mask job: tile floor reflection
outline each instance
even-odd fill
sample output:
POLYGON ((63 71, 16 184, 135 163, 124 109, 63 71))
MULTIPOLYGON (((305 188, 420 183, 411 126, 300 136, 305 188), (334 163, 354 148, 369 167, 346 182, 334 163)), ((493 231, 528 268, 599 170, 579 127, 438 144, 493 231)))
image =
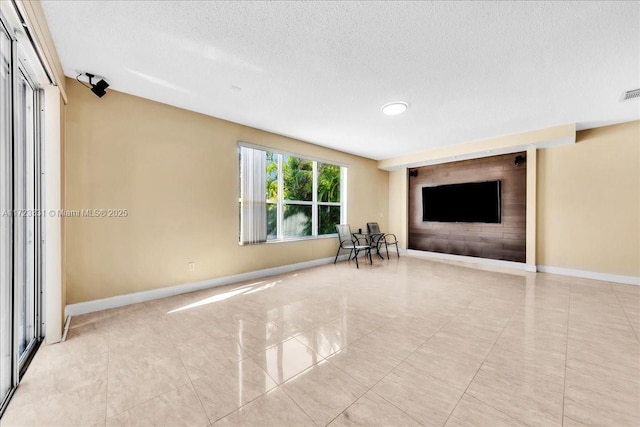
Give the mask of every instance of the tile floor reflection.
POLYGON ((41 347, 1 421, 0 426, 114 426, 119 425, 214 426, 345 426, 475 426, 563 425, 640 426, 640 287, 544 274, 506 274, 405 257, 376 262, 357 269, 345 262, 75 317, 65 343, 41 347))

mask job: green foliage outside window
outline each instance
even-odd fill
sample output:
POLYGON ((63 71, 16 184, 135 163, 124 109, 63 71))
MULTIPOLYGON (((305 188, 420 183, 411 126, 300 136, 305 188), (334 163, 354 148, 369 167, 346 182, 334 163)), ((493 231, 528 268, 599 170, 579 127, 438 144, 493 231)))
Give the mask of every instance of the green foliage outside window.
POLYGON ((320 163, 318 163, 318 202, 340 202, 340 167, 335 165, 320 163))
POLYGON ((336 233, 336 229, 335 225, 340 223, 340 206, 334 206, 318 205, 318 235, 331 234, 336 233))
MULTIPOLYGON (((284 156, 282 166, 284 201, 312 201, 313 193, 313 162, 296 157, 288 156, 284 156)), ((306 205, 285 204, 283 214, 283 235, 286 237, 299 237, 310 236, 312 233, 312 224, 311 207, 306 205)))
POLYGON ((271 152, 267 152, 267 164, 266 168, 267 178, 266 199, 272 201, 276 201, 278 197, 278 171, 277 154, 271 152))
MULTIPOLYGON (((313 162, 298 157, 288 156, 283 156, 282 170, 283 188, 283 198, 285 202, 285 207, 283 211, 284 229, 282 234, 286 237, 299 237, 312 235, 312 225, 311 206, 295 204, 286 202, 302 201, 309 202, 313 201, 313 162)), ((277 233, 278 167, 278 154, 271 152, 267 152, 267 164, 266 168, 267 178, 266 188, 267 204, 267 233, 270 239, 276 239, 277 233)), ((322 163, 318 163, 317 202, 326 202, 340 203, 340 166, 322 163)), ((340 223, 340 206, 318 205, 318 235, 335 233, 335 224, 340 223)))
MULTIPOLYGON (((318 202, 331 202, 340 203, 340 166, 323 163, 318 163, 318 202)), ((340 223, 340 206, 336 206, 318 205, 318 235, 328 234, 332 234, 336 232, 335 225, 340 223)))
POLYGON ((285 156, 283 159, 283 176, 284 200, 301 201, 312 201, 313 185, 313 162, 295 157, 285 156))

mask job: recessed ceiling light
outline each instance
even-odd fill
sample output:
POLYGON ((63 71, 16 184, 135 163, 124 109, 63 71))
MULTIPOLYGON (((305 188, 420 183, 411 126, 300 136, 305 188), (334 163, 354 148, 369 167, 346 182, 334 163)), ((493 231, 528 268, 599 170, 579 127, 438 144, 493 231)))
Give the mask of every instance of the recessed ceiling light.
POLYGON ((398 115, 406 111, 408 107, 408 103, 401 101, 395 101, 386 104, 382 106, 381 111, 386 115, 393 116, 398 115))

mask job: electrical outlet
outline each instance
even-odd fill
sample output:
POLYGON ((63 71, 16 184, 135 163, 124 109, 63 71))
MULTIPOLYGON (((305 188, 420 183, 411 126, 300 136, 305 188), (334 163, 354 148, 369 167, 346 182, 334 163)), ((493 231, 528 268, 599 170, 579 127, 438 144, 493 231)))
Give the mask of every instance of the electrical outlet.
POLYGON ((188 264, 188 268, 190 271, 194 271, 195 269, 195 262, 189 262, 188 264))

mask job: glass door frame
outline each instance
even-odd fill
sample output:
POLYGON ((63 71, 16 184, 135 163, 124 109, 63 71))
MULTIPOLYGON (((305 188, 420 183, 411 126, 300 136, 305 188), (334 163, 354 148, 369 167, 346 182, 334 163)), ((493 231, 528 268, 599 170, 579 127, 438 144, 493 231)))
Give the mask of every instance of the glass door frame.
MULTIPOLYGON (((0 286, 6 287, 7 299, 1 309, 8 309, 10 313, 7 317, 8 325, 0 325, 0 327, 7 326, 7 330, 0 331, 0 338, 4 334, 8 335, 9 367, 8 372, 0 372, 0 376, 5 375, 9 378, 7 391, 0 390, 0 417, 15 391, 19 373, 15 351, 14 302, 14 279, 13 275, 14 263, 14 216, 4 217, 8 229, 7 236, 0 243, 6 251, 3 261, 6 267, 4 275, 0 275, 0 286)), ((14 177, 13 173, 14 119, 13 105, 14 95, 14 64, 17 56, 15 39, 5 22, 4 17, 0 14, 0 30, 8 37, 9 53, 9 91, 6 95, 8 99, 8 140, 3 142, 0 138, 0 143, 6 143, 5 151, 6 157, 0 167, 0 171, 3 175, 5 188, 0 188, 0 196, 9 204, 5 206, 0 205, 4 209, 13 209, 14 177), (5 194, 1 195, 3 190, 5 194)), ((0 363, 0 369, 4 368, 0 363)))
POLYGON ((13 108, 14 116, 13 149, 13 176, 14 180, 13 191, 14 209, 24 209, 21 215, 15 215, 13 223, 14 233, 14 268, 13 275, 14 281, 13 292, 15 347, 17 353, 18 383, 26 370, 43 338, 42 271, 42 214, 41 176, 42 152, 41 125, 42 121, 41 106, 42 91, 38 87, 20 59, 15 60, 13 68, 14 88, 13 108), (24 281, 29 274, 33 276, 31 296, 26 302, 32 312, 33 332, 29 334, 29 340, 23 351, 20 351, 21 335, 18 330, 21 325, 21 306, 24 301, 18 301, 22 284, 18 276, 20 259, 24 254, 24 281), (31 117, 22 116, 23 109, 26 113, 27 99, 24 106, 17 101, 22 78, 31 91, 31 117), (34 259, 29 259, 28 248, 28 226, 26 222, 33 218, 32 254, 34 259), (21 189, 17 184, 20 178, 24 179, 25 187, 25 194, 20 194, 21 189), (26 127, 32 125, 24 135, 16 130, 21 126, 26 127), (17 197, 22 197, 25 202, 25 207, 17 206, 17 197), (24 228, 22 236, 16 231, 20 228, 19 221, 24 221, 24 228), (32 194, 26 188, 27 183, 33 183, 32 194), (28 199, 32 199, 33 206, 28 203, 28 199), (19 158, 20 149, 24 158, 19 158), (29 167, 26 162, 33 162, 29 167), (21 244, 23 251, 18 251, 21 244), (20 243, 18 237, 23 237, 20 243), (29 149, 26 144, 32 145, 29 149), (24 147, 19 146, 24 143, 24 147))
POLYGON ((44 241, 42 164, 43 160, 43 91, 36 78, 31 64, 27 63, 25 50, 32 46, 19 43, 5 15, 0 12, 0 30, 8 36, 10 49, 9 83, 10 91, 4 95, 8 98, 9 124, 8 141, 2 141, 7 156, 2 161, 0 172, 5 181, 3 198, 9 206, 1 206, 10 216, 6 224, 9 231, 0 242, 7 251, 4 255, 0 253, 6 263, 5 275, 0 276, 0 286, 6 287, 8 299, 1 309, 9 309, 7 330, 0 331, 0 335, 8 339, 10 356, 10 372, 0 372, 10 378, 8 390, 0 390, 0 418, 6 408, 15 390, 44 337, 44 303, 43 293, 44 241), (28 302, 32 317, 33 326, 24 349, 20 352, 21 338, 19 331, 23 304, 19 301, 20 289, 25 286, 27 269, 32 294, 28 302), (31 92, 31 112, 27 108, 27 102, 21 103, 19 93, 21 84, 26 84, 31 92), (32 230, 32 244, 28 243, 28 229, 32 230), (22 226, 22 233, 17 232, 22 226), (21 269, 23 273, 19 278, 21 269))

